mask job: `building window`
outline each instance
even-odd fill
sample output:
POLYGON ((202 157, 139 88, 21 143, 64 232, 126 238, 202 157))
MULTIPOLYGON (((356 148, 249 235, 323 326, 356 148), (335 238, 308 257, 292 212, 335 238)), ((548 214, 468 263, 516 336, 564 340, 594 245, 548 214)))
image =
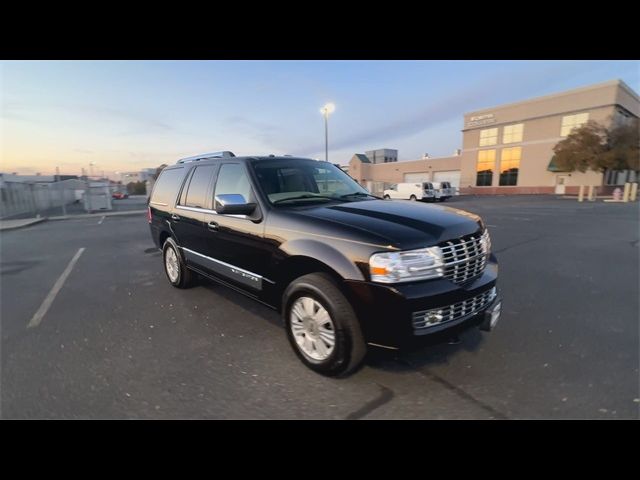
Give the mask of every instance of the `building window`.
POLYGON ((504 148, 501 153, 501 169, 499 181, 499 186, 513 186, 517 185, 517 180, 521 157, 521 147, 504 148))
POLYGON ((638 182, 640 176, 639 173, 633 170, 608 170, 605 172, 604 185, 623 185, 627 182, 638 182))
POLYGON ((561 136, 564 137, 568 136, 574 128, 578 128, 585 124, 589 119, 589 113, 582 113, 573 115, 565 116, 562 119, 561 136))
POLYGON ((616 114, 614 118, 614 122, 616 126, 623 125, 627 125, 631 124, 632 120, 632 119, 631 115, 627 112, 619 108, 619 109, 616 110, 616 114))
POLYGON ((495 167, 495 158, 496 150, 482 150, 478 152, 477 171, 477 177, 476 186, 492 186, 493 170, 495 167))
POLYGON ((498 128, 494 128, 490 129, 480 130, 480 139, 479 146, 485 146, 496 145, 497 143, 498 132, 498 128))
POLYGON ((511 143, 522 142, 523 136, 523 126, 522 122, 521 124, 517 124, 513 125, 505 126, 503 130, 503 143, 508 144, 506 143, 511 143))

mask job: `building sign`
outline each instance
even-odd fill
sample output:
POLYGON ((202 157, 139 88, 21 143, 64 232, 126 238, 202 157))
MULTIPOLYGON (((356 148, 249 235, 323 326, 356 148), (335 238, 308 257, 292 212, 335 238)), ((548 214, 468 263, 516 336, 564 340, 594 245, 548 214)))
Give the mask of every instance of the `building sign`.
POLYGON ((468 121, 465 127, 472 127, 490 124, 495 122, 494 114, 483 114, 485 115, 471 116, 468 121))

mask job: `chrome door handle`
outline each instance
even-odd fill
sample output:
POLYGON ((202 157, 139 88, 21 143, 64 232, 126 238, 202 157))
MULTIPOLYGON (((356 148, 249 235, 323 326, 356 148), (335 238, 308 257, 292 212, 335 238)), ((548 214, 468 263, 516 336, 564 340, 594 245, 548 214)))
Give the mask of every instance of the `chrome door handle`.
POLYGON ((175 221, 179 221, 180 220, 180 216, 176 215, 177 214, 172 214, 171 217, 171 219, 175 221))
POLYGON ((215 222, 211 221, 213 222, 209 222, 207 226, 210 231, 218 231, 218 229, 219 225, 215 222))

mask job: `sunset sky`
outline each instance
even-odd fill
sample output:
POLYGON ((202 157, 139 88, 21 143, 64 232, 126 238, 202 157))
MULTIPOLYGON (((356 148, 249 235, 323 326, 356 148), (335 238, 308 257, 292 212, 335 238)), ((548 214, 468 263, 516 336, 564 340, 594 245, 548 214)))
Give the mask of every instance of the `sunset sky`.
POLYGON ((400 160, 416 159, 426 152, 433 156, 445 156, 460 148, 462 121, 465 112, 619 78, 636 91, 640 91, 640 63, 636 61, 32 61, 26 62, 0 61, 0 139, 2 158, 0 173, 53 173, 57 165, 62 173, 76 174, 93 163, 94 173, 103 171, 115 178, 115 171, 133 171, 174 162, 179 158, 208 151, 231 150, 237 154, 290 154, 324 159, 324 127, 320 107, 329 100, 337 105, 330 119, 330 161, 346 164, 353 154, 376 148, 398 148, 400 160))

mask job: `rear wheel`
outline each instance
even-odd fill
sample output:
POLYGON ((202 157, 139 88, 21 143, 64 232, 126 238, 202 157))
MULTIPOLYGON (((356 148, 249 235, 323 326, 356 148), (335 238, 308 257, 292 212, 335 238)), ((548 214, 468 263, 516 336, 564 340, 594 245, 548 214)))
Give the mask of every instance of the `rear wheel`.
POLYGON ((164 267, 167 277, 172 285, 177 288, 187 288, 193 284, 193 273, 187 268, 183 258, 180 253, 177 245, 172 238, 167 238, 163 246, 163 255, 164 267))
POLYGON ((329 276, 322 273, 314 273, 298 278, 288 287, 284 295, 283 312, 288 338, 295 352, 305 365, 319 373, 330 376, 346 375, 353 372, 361 365, 366 353, 366 346, 361 331, 359 322, 349 302, 329 276))
POLYGON ((388 195, 384 195, 384 200, 390 200, 390 196, 388 195))

